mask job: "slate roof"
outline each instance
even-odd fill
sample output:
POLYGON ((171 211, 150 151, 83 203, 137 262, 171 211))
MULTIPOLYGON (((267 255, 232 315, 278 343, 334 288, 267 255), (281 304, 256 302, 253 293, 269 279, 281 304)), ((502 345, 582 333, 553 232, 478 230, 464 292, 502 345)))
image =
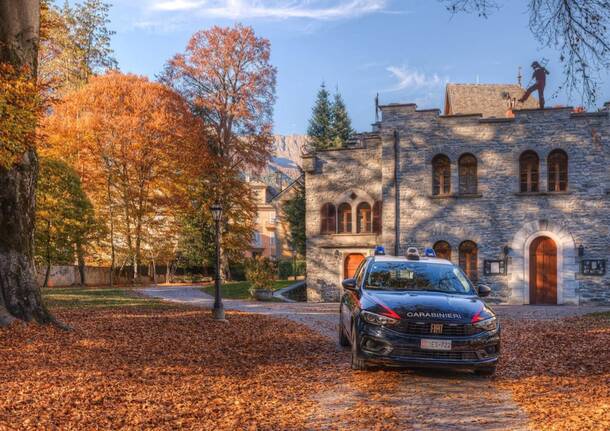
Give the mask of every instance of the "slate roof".
MULTIPOLYGON (((482 114, 483 117, 505 117, 508 109, 508 101, 503 98, 503 93, 508 93, 512 99, 518 99, 524 94, 525 90, 517 84, 455 84, 451 83, 446 86, 445 106, 444 115, 455 115, 482 114)), ((516 102, 515 109, 534 109, 539 107, 535 91, 525 103, 516 102)))

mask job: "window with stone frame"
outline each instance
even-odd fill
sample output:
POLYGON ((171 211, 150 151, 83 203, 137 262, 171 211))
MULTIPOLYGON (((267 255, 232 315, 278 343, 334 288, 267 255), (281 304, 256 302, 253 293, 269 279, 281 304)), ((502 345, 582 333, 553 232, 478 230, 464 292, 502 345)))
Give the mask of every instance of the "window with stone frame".
POLYGON ((337 233, 352 233, 352 211, 350 203, 341 203, 338 208, 338 228, 337 233))
POLYGON ((460 157, 458 162, 459 184, 459 194, 476 194, 478 190, 477 165, 477 160, 475 156, 471 154, 465 154, 460 157))
POLYGON ((330 203, 327 203, 322 206, 320 218, 321 222, 320 234, 332 234, 336 233, 337 228, 336 219, 336 210, 334 205, 330 203))
POLYGON ((557 149, 552 151, 549 155, 547 160, 548 180, 548 191, 553 192, 558 192, 567 191, 568 179, 568 155, 562 150, 557 149))
POLYGON ((357 207, 357 233, 372 233, 372 213, 370 204, 366 202, 361 202, 357 207))
POLYGON ((520 183, 520 192, 526 193, 527 192, 539 192, 539 158, 535 151, 528 150, 521 154, 519 161, 520 183))
POLYGON ((476 282, 478 279, 477 263, 478 259, 478 249, 476 244, 472 241, 467 240, 462 242, 459 247, 459 264, 464 272, 472 282, 476 282))
POLYGON ((376 201, 373 206, 373 215, 372 226, 373 232, 377 234, 381 234, 382 230, 381 215, 382 217, 382 205, 380 201, 376 201))
POLYGON ((450 161, 448 157, 444 155, 437 155, 432 159, 433 183, 433 195, 448 195, 451 191, 451 174, 450 161))
POLYGON ((437 257, 451 261, 451 254, 452 256, 451 248, 450 244, 446 241, 438 241, 434 244, 433 249, 434 250, 437 257))

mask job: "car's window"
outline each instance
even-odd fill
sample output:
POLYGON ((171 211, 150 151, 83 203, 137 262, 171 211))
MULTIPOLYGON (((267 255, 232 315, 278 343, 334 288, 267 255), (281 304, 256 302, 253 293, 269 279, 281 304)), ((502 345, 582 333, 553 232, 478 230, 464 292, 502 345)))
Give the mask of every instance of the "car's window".
POLYGON ((361 286, 362 280, 362 276, 364 275, 364 271, 363 269, 368 261, 369 260, 365 259, 359 264, 358 263, 358 268, 356 268, 356 272, 354 272, 354 280, 356 280, 356 286, 361 286))
POLYGON ((414 261, 412 262, 373 262, 369 267, 366 279, 366 289, 402 291, 429 291, 472 295, 476 294, 474 288, 459 268, 452 265, 428 263, 414 261))
POLYGON ((366 264, 368 261, 368 259, 364 259, 360 264, 356 271, 355 280, 356 278, 356 286, 361 287, 365 272, 365 268, 366 264))

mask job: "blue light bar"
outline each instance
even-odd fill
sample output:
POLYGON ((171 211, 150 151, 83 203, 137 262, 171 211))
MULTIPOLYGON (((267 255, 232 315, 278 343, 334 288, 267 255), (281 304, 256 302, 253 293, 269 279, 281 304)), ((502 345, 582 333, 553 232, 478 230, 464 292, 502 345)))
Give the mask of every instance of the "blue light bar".
POLYGON ((374 253, 376 256, 381 255, 385 255, 385 250, 383 246, 376 246, 374 252, 374 253))
POLYGON ((424 252, 424 255, 427 257, 436 257, 436 253, 435 252, 432 248, 426 248, 424 252))

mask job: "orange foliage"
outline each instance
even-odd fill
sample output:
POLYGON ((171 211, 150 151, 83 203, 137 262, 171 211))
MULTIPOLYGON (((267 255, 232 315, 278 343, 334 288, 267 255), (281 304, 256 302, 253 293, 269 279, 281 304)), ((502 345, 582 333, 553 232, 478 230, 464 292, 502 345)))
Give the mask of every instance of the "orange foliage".
POLYGON ((112 72, 106 75, 92 78, 90 82, 80 90, 71 93, 53 109, 53 114, 45 120, 44 129, 48 136, 46 144, 42 150, 43 154, 63 159, 71 163, 81 176, 85 190, 90 194, 98 213, 102 213, 110 223, 115 216, 128 255, 139 263, 141 243, 147 224, 157 218, 171 202, 174 179, 182 169, 181 163, 185 161, 184 153, 189 155, 189 162, 204 166, 207 162, 205 152, 192 153, 192 146, 205 142, 200 121, 192 116, 184 100, 176 93, 162 84, 151 82, 143 77, 112 72))
POLYGON ((19 71, 10 65, 0 62, 0 167, 9 168, 21 158, 26 151, 34 147, 36 127, 41 105, 35 80, 27 70, 19 71))
POLYGON ((268 40, 256 37, 252 28, 238 25, 232 28, 213 27, 209 30, 196 32, 190 40, 184 54, 178 54, 169 62, 164 79, 180 92, 191 104, 205 122, 210 138, 208 144, 212 154, 216 156, 216 164, 221 166, 224 173, 237 167, 262 168, 270 156, 272 141, 272 117, 275 93, 276 70, 270 63, 270 44, 268 40))

